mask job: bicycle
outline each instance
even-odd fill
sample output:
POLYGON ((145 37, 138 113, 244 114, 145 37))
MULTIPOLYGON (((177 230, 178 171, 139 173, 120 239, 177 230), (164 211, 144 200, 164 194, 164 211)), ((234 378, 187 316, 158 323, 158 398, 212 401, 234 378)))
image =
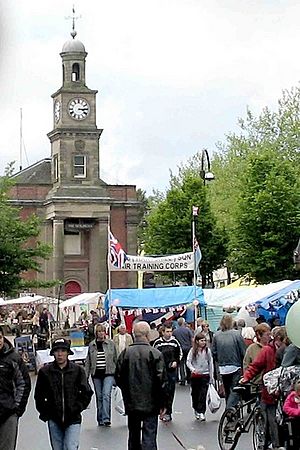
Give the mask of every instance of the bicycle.
POLYGON ((264 450, 265 442, 265 420, 260 405, 260 387, 252 382, 237 386, 232 390, 240 395, 240 399, 235 408, 229 408, 225 410, 221 417, 218 429, 218 439, 220 450, 234 450, 238 443, 241 434, 249 432, 252 425, 253 427, 252 436, 253 450, 264 450))

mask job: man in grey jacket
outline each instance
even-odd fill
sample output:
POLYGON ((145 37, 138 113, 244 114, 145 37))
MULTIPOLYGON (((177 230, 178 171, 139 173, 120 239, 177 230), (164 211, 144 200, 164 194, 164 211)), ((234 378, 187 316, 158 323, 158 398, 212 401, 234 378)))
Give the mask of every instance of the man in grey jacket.
POLYGON ((212 344, 212 353, 214 359, 218 365, 220 375, 221 375, 224 386, 226 403, 226 408, 234 407, 239 400, 238 394, 234 393, 233 389, 238 383, 242 375, 243 360, 246 349, 245 343, 239 331, 233 329, 233 319, 229 314, 225 314, 221 320, 220 325, 220 330, 215 333, 212 344))

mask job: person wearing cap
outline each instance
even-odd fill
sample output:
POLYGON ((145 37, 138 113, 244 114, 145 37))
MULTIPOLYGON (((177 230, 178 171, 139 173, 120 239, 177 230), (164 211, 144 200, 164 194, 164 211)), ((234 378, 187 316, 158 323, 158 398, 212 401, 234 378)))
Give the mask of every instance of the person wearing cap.
POLYGON ((16 446, 19 419, 23 414, 26 408, 31 388, 31 383, 27 368, 20 355, 15 350, 10 342, 5 338, 3 329, 0 326, 0 450, 14 450, 16 446))
POLYGON ((86 377, 84 369, 79 365, 69 361, 68 356, 74 354, 70 348, 70 342, 63 338, 59 338, 53 341, 50 355, 54 355, 54 361, 46 365, 39 370, 36 385, 34 398, 41 420, 48 423, 48 429, 52 450, 77 450, 79 446, 80 429, 82 420, 81 416, 81 412, 87 408, 93 394, 86 377))

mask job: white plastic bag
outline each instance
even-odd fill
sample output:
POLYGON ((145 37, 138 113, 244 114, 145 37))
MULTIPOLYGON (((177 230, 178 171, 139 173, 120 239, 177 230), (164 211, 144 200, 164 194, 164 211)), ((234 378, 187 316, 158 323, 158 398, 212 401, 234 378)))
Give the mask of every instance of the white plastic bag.
POLYGON ((220 407, 221 405, 221 401, 220 397, 213 384, 209 384, 207 394, 207 403, 209 408, 212 413, 216 413, 220 407))
POLYGON ((112 395, 114 403, 114 407, 117 412, 122 415, 125 415, 125 411, 123 399, 121 390, 118 386, 114 386, 113 389, 112 395))

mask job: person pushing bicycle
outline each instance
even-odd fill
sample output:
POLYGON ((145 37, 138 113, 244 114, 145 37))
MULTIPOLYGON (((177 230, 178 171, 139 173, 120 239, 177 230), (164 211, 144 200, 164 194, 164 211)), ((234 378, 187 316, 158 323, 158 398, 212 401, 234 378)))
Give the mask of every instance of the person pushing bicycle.
MULTIPOLYGON (((272 331, 271 341, 266 345, 262 349, 254 360, 244 372, 243 376, 240 380, 240 385, 248 382, 261 373, 262 376, 276 367, 276 353, 284 343, 286 336, 285 327, 277 327, 272 331)), ((280 446, 278 428, 276 421, 276 416, 277 398, 274 396, 269 394, 266 388, 263 385, 261 395, 261 407, 265 418, 266 426, 266 431, 267 429, 265 446, 267 450, 268 431, 271 440, 273 449, 279 450, 283 448, 280 446)))

